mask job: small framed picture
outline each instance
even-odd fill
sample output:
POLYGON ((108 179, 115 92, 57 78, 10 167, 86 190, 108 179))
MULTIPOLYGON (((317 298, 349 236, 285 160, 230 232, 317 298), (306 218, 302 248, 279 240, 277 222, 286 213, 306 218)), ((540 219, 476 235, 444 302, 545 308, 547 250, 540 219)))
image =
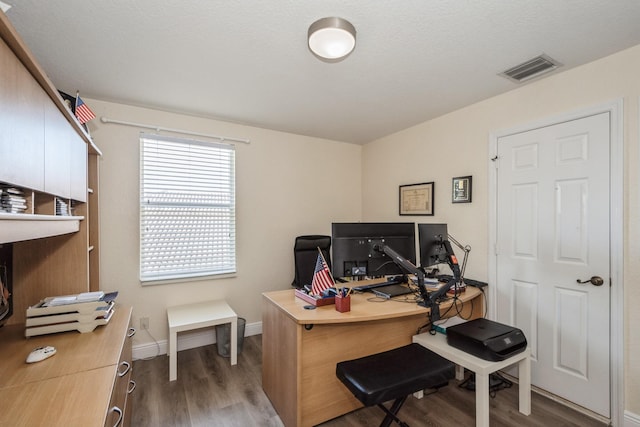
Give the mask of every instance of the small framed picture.
POLYGON ((452 179, 452 203, 472 203, 472 176, 466 176, 464 177, 457 177, 452 179))
POLYGON ((434 216, 434 182, 429 182, 427 183, 404 185, 399 186, 399 215, 413 215, 434 216))

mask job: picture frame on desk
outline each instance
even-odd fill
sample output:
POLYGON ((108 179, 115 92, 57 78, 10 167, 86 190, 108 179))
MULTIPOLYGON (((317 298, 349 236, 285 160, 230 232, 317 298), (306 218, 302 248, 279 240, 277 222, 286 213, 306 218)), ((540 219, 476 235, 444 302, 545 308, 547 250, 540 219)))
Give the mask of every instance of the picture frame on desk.
POLYGON ((456 177, 452 179, 452 203, 472 203, 472 176, 465 176, 463 177, 456 177))
POLYGON ((399 215, 412 216, 434 216, 434 182, 427 182, 425 183, 402 185, 399 186, 399 215))

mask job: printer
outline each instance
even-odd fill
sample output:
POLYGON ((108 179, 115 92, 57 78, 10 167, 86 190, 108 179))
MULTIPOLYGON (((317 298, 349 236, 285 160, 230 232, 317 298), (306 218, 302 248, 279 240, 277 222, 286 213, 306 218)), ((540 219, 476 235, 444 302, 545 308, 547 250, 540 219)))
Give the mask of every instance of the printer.
POLYGON ((480 318, 449 327, 445 330, 448 344, 482 359, 492 361, 499 361, 504 360, 525 350, 527 346, 527 342, 523 332, 519 329, 483 318, 480 318))

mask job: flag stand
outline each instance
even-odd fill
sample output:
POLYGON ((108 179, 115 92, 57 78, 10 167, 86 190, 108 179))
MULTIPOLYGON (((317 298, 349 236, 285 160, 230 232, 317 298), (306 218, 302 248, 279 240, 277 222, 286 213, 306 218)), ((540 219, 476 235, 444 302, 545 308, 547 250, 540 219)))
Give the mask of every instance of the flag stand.
POLYGON ((325 297, 316 297, 305 292, 304 290, 296 289, 295 292, 295 296, 317 307, 322 306, 335 304, 335 296, 325 297))

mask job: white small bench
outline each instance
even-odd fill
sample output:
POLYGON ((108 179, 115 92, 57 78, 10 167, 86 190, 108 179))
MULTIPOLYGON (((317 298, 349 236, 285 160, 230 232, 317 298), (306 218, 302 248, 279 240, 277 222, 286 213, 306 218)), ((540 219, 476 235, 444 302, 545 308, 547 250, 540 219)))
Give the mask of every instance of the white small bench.
POLYGON ((230 361, 231 365, 237 364, 237 315, 224 300, 217 300, 170 307, 167 308, 167 314, 169 329, 169 380, 173 381, 177 379, 177 334, 181 332, 223 324, 227 323, 231 323, 230 346, 230 361))

